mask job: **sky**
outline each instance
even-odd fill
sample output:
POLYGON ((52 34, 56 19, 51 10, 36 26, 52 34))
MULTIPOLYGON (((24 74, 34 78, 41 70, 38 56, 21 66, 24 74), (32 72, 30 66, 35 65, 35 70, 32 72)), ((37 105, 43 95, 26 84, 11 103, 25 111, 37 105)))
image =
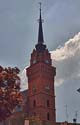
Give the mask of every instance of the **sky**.
POLYGON ((43 26, 44 38, 45 43, 51 53, 52 61, 52 65, 56 67, 55 89, 56 95, 56 105, 57 117, 57 121, 66 121, 64 120, 73 121, 71 120, 75 117, 76 111, 77 113, 77 118, 79 123, 80 121, 80 94, 76 91, 80 86, 80 33, 80 0, 0 0, 0 65, 5 66, 17 66, 21 70, 22 88, 26 89, 27 87, 27 78, 25 78, 25 67, 29 66, 30 56, 31 53, 37 42, 38 38, 38 26, 39 10, 39 6, 38 2, 42 2, 42 16, 44 20, 43 26), (66 107, 67 104, 67 109, 66 107))

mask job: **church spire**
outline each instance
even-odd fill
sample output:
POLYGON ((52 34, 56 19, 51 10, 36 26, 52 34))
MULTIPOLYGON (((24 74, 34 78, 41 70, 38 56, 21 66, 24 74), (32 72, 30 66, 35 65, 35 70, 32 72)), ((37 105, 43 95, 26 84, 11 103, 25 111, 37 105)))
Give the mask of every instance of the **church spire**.
POLYGON ((39 3, 40 5, 40 14, 39 21, 39 25, 38 38, 38 42, 39 44, 43 44, 44 41, 43 34, 42 22, 41 11, 41 2, 39 3))
POLYGON ((42 22, 41 11, 41 3, 39 3, 40 5, 40 14, 39 21, 39 25, 38 38, 38 42, 36 46, 35 46, 37 51, 42 52, 46 49, 46 45, 44 45, 43 30, 42 26, 42 22))

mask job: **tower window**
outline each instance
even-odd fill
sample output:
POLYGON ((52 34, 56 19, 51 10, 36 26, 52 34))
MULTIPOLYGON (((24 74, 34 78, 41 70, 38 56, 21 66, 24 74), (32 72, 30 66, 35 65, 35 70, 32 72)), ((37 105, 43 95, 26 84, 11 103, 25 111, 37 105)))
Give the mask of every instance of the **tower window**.
POLYGON ((50 120, 50 115, 48 111, 47 116, 47 120, 50 120))
POLYGON ((47 107, 50 107, 50 103, 48 99, 47 102, 47 107))
POLYGON ((37 106, 36 105, 36 100, 34 100, 33 103, 33 107, 37 106))

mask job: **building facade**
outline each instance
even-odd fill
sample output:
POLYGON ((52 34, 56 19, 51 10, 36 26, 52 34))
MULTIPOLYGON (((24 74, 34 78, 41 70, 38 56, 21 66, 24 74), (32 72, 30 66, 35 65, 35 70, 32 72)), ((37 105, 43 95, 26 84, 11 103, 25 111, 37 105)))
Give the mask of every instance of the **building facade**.
POLYGON ((29 109, 29 117, 36 116, 37 116, 41 119, 39 120, 45 121, 56 122, 56 118, 55 103, 55 97, 54 82, 54 78, 56 74, 56 68, 52 66, 52 62, 50 54, 45 44, 44 45, 44 40, 42 24, 41 9, 40 7, 39 27, 38 38, 38 42, 35 46, 35 48, 31 54, 30 65, 26 70, 28 72, 26 72, 28 79, 28 93, 29 109))

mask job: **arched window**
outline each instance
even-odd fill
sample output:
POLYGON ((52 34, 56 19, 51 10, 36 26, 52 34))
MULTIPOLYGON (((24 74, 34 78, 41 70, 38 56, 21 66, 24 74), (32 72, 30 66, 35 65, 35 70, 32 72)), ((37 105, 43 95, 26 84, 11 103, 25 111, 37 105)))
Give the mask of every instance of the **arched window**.
POLYGON ((50 107, 50 103, 48 99, 47 102, 47 107, 50 107))
POLYGON ((37 106, 36 105, 36 100, 34 100, 33 103, 33 107, 37 106))
POLYGON ((47 116, 47 120, 50 120, 50 115, 48 111, 47 116))

